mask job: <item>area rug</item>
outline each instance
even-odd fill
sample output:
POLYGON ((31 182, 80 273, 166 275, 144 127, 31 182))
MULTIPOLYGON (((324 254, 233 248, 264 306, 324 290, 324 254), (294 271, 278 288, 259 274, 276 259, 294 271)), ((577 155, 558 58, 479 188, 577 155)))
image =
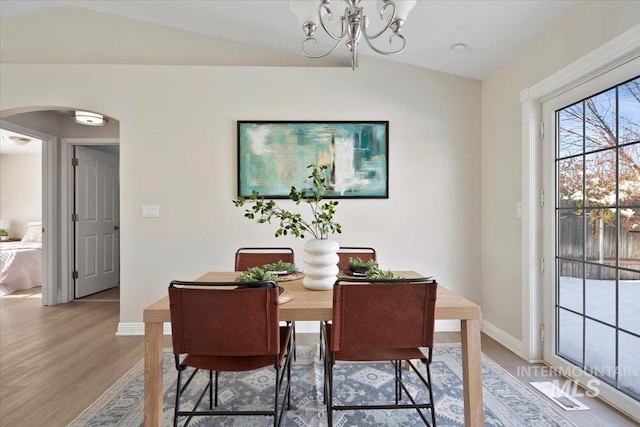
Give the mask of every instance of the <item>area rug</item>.
MULTIPOLYGON (((532 391, 489 358, 483 355, 482 364, 484 411, 484 426, 525 427, 567 427, 575 425, 532 391)), ((69 427, 104 426, 142 426, 143 412, 143 362, 141 361, 130 371, 71 423, 69 427)), ((298 346, 297 359, 292 369, 291 407, 282 423, 283 426, 326 426, 326 411, 322 401, 323 367, 317 356, 317 348, 298 346)), ((461 350, 459 344, 438 344, 434 349, 434 359, 431 366, 438 427, 459 427, 464 425, 464 418, 461 371, 461 350)), ((393 396, 394 384, 391 364, 339 363, 334 370, 335 380, 334 394, 342 399, 356 401, 364 396, 393 396)), ((252 373, 223 373, 220 377, 219 399, 224 408, 260 407, 271 408, 273 368, 266 368, 252 373)), ((334 426, 420 426, 425 425, 414 410, 334 411, 334 426)), ((176 375, 172 353, 164 353, 164 396, 163 425, 172 425, 176 375)), ((192 420, 189 426, 272 426, 272 417, 246 417, 199 417, 192 420)), ((424 398, 416 381, 416 387, 411 386, 418 399, 424 398)), ((406 372, 403 376, 410 384, 416 374, 406 372)), ((203 385, 209 377, 202 371, 198 379, 203 385)))

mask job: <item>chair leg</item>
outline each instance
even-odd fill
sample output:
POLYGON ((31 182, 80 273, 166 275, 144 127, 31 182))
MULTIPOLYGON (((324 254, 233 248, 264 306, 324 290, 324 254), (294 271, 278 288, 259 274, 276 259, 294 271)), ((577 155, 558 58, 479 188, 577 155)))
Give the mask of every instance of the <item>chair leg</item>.
POLYGON ((292 336, 293 356, 293 360, 295 361, 297 360, 296 351, 296 337, 295 322, 291 322, 292 324, 292 336))
POLYGON ((211 371, 209 371, 209 408, 210 410, 213 409, 213 372, 211 371))
POLYGON ((319 360, 323 361, 323 346, 324 348, 323 337, 324 333, 323 330, 324 330, 323 326, 323 322, 321 320, 320 325, 320 330, 319 349, 319 360))
POLYGON ((218 404, 218 393, 219 375, 219 371, 216 371, 215 374, 215 405, 217 408, 218 404))
POLYGON ((401 369, 398 368, 399 361, 395 360, 397 361, 393 361, 394 370, 394 374, 395 396, 395 404, 398 405, 400 399, 399 380, 399 375, 401 375, 401 369))
POLYGON ((174 414, 174 421, 173 423, 174 427, 178 427, 178 417, 179 405, 181 393, 181 382, 182 372, 180 368, 178 368, 177 379, 176 397, 175 401, 174 414))
MULTIPOLYGON (((436 427, 436 422, 435 405, 433 392, 432 388, 432 384, 430 370, 430 363, 426 364, 426 369, 428 385, 428 389, 431 406, 432 424, 433 427, 436 427)), ((432 352, 429 348, 429 362, 431 362, 432 352)))
POLYGON ((325 365, 327 369, 325 372, 325 382, 327 383, 325 397, 327 409, 327 423, 328 427, 333 427, 333 421, 332 417, 333 413, 332 397, 333 389, 333 359, 329 360, 329 355, 325 355, 325 365))
POLYGON ((280 382, 280 370, 279 363, 276 359, 275 370, 275 380, 274 403, 274 427, 278 427, 282 413, 278 411, 279 396, 280 382))

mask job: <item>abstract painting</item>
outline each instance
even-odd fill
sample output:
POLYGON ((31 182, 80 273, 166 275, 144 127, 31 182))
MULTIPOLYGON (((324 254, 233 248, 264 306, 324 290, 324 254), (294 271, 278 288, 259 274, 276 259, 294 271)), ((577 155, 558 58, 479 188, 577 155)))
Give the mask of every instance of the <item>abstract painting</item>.
POLYGON ((307 166, 313 163, 327 166, 326 177, 329 188, 324 198, 388 198, 388 121, 352 122, 340 121, 304 122, 300 121, 237 121, 238 156, 238 196, 249 196, 254 190, 267 198, 288 198, 291 186, 301 189, 311 186, 308 178, 310 172, 307 166))

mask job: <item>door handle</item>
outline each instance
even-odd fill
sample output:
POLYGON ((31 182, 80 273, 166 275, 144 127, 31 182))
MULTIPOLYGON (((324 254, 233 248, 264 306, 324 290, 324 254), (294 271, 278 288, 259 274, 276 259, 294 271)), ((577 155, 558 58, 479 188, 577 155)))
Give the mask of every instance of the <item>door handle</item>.
POLYGON ((119 230, 120 227, 117 225, 115 225, 114 228, 114 230, 117 230, 115 231, 119 230))

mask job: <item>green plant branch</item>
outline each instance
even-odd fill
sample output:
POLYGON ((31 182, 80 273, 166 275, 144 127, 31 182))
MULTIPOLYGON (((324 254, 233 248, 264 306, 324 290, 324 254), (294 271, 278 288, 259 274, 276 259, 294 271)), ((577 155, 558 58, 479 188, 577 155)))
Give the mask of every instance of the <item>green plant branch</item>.
POLYGON ((235 207, 241 207, 248 203, 254 204, 249 208, 245 210, 245 217, 254 220, 258 223, 271 223, 272 218, 280 221, 278 228, 275 233, 276 237, 291 234, 297 237, 304 238, 306 233, 317 239, 326 239, 331 233, 341 233, 341 225, 334 222, 335 208, 338 204, 337 200, 321 203, 327 188, 325 175, 326 165, 311 164, 307 167, 312 169, 311 176, 312 188, 299 190, 292 186, 288 197, 298 205, 303 202, 309 205, 313 218, 310 222, 304 219, 300 213, 291 212, 280 207, 272 200, 265 200, 257 191, 253 191, 251 195, 245 198, 240 196, 234 200, 235 207))

